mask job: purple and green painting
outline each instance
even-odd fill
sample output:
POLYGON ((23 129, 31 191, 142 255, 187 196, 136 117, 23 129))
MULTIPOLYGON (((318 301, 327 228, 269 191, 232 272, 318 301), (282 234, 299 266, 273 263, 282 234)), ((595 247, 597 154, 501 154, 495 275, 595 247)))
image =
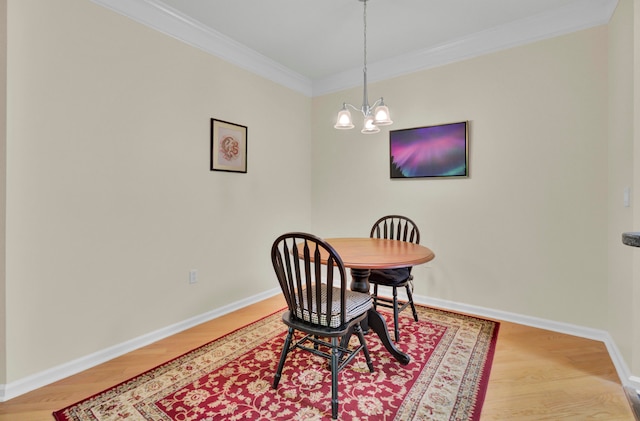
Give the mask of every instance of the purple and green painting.
POLYGON ((463 122, 416 128, 390 131, 390 146, 391 178, 449 177, 468 177, 468 162, 467 121, 463 122))

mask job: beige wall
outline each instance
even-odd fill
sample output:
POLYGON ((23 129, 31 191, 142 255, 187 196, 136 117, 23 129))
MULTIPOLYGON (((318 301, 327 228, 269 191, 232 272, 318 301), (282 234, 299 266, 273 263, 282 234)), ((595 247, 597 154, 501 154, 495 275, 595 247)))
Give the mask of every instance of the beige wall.
POLYGON ((632 190, 633 207, 623 207, 624 188, 633 188, 633 165, 634 161, 633 152, 634 115, 633 108, 633 63, 634 57, 633 46, 633 0, 621 0, 608 26, 609 34, 609 72, 608 189, 608 249, 609 253, 608 284, 608 297, 609 331, 628 363, 633 362, 633 336, 630 332, 635 332, 633 320, 633 255, 639 251, 622 244, 621 233, 634 230, 633 212, 640 192, 632 190))
POLYGON ((269 247, 273 238, 286 229, 309 229, 310 203, 310 99, 84 0, 30 1, 8 0, 9 14, 7 176, 6 382, 13 381, 276 287, 270 275, 269 247), (212 117, 248 126, 248 174, 209 172, 209 124, 212 117), (188 270, 198 269, 199 284, 188 285, 188 270), (287 119, 286 130, 279 122, 287 119))
MULTIPOLYGON (((633 191, 636 198, 636 203, 640 204, 640 108, 640 41, 640 0, 633 0, 633 37, 634 41, 633 50, 633 90, 634 94, 633 103, 633 122, 634 126, 633 135, 633 152, 634 166, 633 177, 634 187, 633 191)), ((640 383, 640 250, 633 251, 633 282, 632 289, 633 299, 632 303, 633 307, 633 324, 628 327, 628 335, 632 336, 632 349, 631 372, 635 374, 636 383, 640 383)), ((634 231, 640 231, 640 205, 633 207, 634 231)))
POLYGON ((6 378, 6 334, 6 309, 4 305, 6 301, 5 286, 5 238, 6 228, 5 224, 6 198, 6 118, 7 112, 5 97, 6 99, 7 35, 6 25, 7 19, 7 7, 6 0, 0 0, 0 40, 0 339, 0 380, 2 384, 6 378))
POLYGON ((388 129, 374 135, 363 136, 357 131, 335 131, 330 123, 343 101, 359 104, 361 88, 315 98, 313 112, 313 227, 321 235, 367 235, 372 222, 385 213, 402 213, 414 219, 421 228, 423 243, 433 248, 437 259, 416 269, 416 294, 599 329, 607 329, 607 147, 607 28, 603 26, 370 85, 369 96, 373 99, 383 95, 393 114, 394 124, 390 130, 466 120, 470 122, 470 179, 389 180, 388 129))

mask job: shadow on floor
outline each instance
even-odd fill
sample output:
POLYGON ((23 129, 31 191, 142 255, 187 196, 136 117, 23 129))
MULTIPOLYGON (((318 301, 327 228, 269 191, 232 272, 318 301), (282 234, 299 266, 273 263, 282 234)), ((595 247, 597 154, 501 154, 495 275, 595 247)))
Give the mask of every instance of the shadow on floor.
POLYGON ((625 391, 630 403, 632 410, 637 421, 640 421, 640 396, 639 392, 630 387, 625 387, 625 391))

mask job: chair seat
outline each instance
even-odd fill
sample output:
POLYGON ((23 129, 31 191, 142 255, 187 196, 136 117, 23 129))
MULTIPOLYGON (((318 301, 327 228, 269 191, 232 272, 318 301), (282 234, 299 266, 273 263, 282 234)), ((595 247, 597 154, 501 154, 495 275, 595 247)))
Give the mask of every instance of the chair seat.
POLYGON ((381 285, 390 286, 403 286, 410 278, 410 268, 398 268, 396 269, 377 269, 371 270, 369 278, 369 282, 376 283, 381 285))
MULTIPOLYGON (((346 293, 346 322, 348 322, 364 313, 372 307, 372 298, 369 294, 347 290, 346 293)), ((313 306, 308 306, 306 288, 303 297, 304 305, 297 306, 296 317, 305 321, 316 324, 327 325, 326 315, 322 315, 319 321, 315 305, 316 295, 315 288, 312 288, 312 298, 313 306), (313 307, 310 314, 308 308, 313 307), (304 310, 299 310, 304 307, 304 310)), ((332 287, 332 309, 330 319, 328 325, 334 328, 340 327, 340 316, 341 312, 340 303, 340 288, 332 287)), ((328 288, 321 288, 321 299, 322 303, 326 303, 327 299, 326 292, 328 288)), ((298 299, 298 295, 296 295, 296 300, 298 299)))

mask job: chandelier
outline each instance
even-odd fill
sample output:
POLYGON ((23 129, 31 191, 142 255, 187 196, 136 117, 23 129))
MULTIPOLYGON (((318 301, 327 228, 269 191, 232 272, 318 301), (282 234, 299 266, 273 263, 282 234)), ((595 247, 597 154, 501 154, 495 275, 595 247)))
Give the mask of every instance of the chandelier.
POLYGON ((366 9, 368 0, 358 0, 363 2, 364 38, 364 64, 363 71, 364 79, 363 102, 361 107, 359 108, 347 103, 343 103, 342 109, 338 112, 337 121, 334 127, 337 129, 350 129, 354 127, 348 107, 356 111, 360 111, 364 117, 364 123, 361 132, 365 134, 370 134, 380 132, 379 126, 389 125, 393 123, 390 117, 388 107, 385 105, 382 97, 377 100, 371 107, 369 104, 367 86, 367 20, 366 9))

